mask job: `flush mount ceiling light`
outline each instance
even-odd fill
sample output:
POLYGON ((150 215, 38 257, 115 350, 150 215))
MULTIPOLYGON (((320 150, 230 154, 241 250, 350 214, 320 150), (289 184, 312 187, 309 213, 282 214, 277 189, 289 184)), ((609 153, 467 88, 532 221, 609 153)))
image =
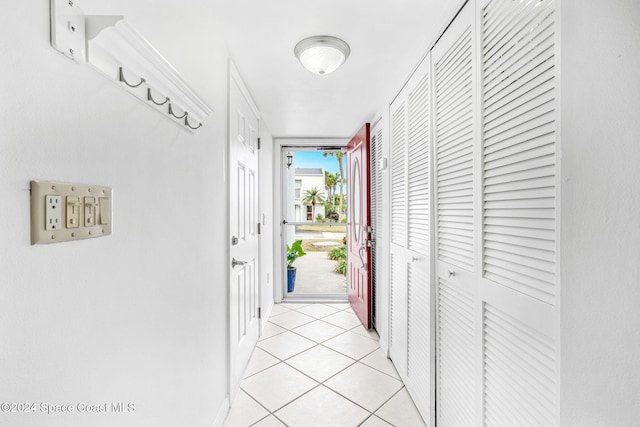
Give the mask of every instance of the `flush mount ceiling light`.
POLYGON ((314 36, 302 40, 295 46, 294 51, 296 56, 305 68, 315 74, 322 75, 328 74, 334 71, 343 64, 350 54, 350 48, 348 44, 342 40, 338 38, 330 36, 314 36))

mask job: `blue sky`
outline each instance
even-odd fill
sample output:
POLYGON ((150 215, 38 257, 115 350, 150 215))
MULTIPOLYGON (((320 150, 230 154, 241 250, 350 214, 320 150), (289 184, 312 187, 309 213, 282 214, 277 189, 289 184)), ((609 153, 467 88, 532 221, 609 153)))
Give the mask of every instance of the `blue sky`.
MULTIPOLYGON (((339 166, 335 156, 331 156, 323 157, 323 153, 318 151, 306 152, 299 151, 297 152, 293 152, 294 156, 294 163, 297 168, 314 168, 320 167, 329 172, 334 173, 339 171, 339 166)), ((343 159, 343 167, 346 174, 346 155, 343 159)))

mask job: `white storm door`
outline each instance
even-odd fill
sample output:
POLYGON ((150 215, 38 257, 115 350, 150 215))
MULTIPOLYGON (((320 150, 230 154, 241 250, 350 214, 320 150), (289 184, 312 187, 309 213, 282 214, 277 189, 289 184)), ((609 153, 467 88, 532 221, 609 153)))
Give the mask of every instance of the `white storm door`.
POLYGON ((234 397, 246 366, 259 337, 260 323, 258 315, 259 300, 258 273, 259 237, 257 229, 258 217, 258 187, 257 183, 259 159, 257 142, 258 134, 258 122, 257 111, 236 71, 232 65, 231 70, 229 108, 229 149, 230 165, 229 169, 230 249, 229 317, 230 333, 230 398, 234 397))

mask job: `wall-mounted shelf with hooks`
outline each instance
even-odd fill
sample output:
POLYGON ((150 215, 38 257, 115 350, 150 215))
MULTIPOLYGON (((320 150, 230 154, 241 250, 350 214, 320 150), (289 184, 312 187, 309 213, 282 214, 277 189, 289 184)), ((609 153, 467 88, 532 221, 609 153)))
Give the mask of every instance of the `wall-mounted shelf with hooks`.
POLYGON ((205 117, 213 112, 204 100, 188 85, 177 71, 149 42, 125 21, 123 16, 99 15, 85 15, 73 0, 51 0, 51 43, 54 48, 76 62, 89 64, 151 107, 191 132, 200 128, 205 117))

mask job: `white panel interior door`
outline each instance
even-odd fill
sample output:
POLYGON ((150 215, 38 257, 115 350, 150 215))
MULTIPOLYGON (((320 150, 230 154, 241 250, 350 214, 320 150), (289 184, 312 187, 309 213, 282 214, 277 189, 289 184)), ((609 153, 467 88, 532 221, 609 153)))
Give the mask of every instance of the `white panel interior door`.
POLYGON ((258 213, 258 199, 257 182, 259 161, 257 144, 258 130, 258 121, 257 112, 236 71, 231 66, 229 120, 230 138, 229 199, 231 240, 230 245, 229 319, 230 325, 230 390, 232 399, 238 389, 244 370, 258 339, 259 329, 258 307, 259 303, 258 270, 259 237, 257 233, 258 213))
POLYGON ((433 396, 433 342, 431 268, 431 178, 430 157, 431 133, 431 59, 429 54, 424 60, 391 107, 391 281, 391 324, 390 355, 408 390, 424 419, 431 422, 434 413, 433 396))

